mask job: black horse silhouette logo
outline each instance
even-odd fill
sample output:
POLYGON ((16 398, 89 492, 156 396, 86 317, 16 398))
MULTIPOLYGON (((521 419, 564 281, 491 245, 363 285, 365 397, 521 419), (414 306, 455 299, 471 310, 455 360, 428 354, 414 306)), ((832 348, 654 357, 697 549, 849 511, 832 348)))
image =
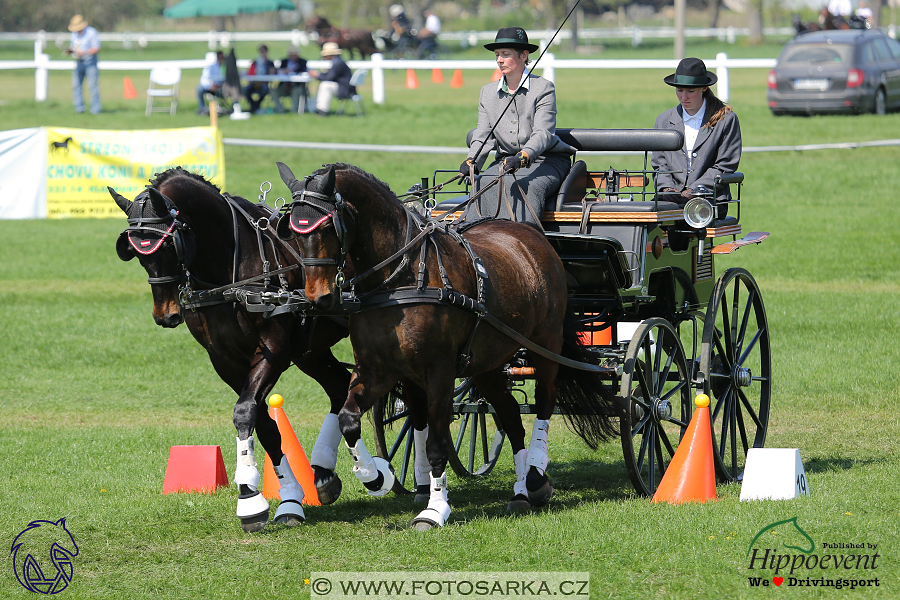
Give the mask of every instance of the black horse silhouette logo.
POLYGON ((73 137, 66 137, 63 141, 59 141, 51 142, 50 147, 51 152, 55 154, 61 151, 68 154, 69 148, 69 143, 73 141, 73 137))
POLYGON ((79 550, 70 532, 66 529, 64 517, 55 522, 43 520, 32 521, 15 539, 12 545, 13 563, 16 576, 21 585, 32 592, 44 594, 55 594, 64 590, 71 581, 73 574, 72 559, 79 554, 79 550))

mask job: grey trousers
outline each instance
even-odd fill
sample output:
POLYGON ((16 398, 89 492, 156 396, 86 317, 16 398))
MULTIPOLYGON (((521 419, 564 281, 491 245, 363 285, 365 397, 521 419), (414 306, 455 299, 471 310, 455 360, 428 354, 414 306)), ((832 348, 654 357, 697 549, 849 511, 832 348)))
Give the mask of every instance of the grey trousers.
MULTIPOLYGON (((504 176, 503 189, 498 184, 488 190, 475 201, 467 207, 464 220, 469 222, 485 217, 494 217, 523 222, 536 223, 531 211, 539 218, 543 214, 546 197, 555 197, 571 166, 570 156, 559 154, 551 154, 539 157, 529 167, 519 169, 515 173, 504 176), (531 206, 532 210, 527 209, 526 202, 531 206), (523 203, 522 191, 526 195, 523 203), (512 207, 512 215, 508 208, 512 207)), ((495 161, 476 177, 475 193, 496 179, 501 165, 501 161, 495 161)))

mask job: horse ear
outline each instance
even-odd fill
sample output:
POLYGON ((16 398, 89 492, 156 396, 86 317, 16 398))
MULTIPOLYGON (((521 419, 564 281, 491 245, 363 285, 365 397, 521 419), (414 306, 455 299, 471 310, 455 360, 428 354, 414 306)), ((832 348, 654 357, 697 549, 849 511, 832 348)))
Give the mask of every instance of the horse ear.
POLYGON ((117 193, 113 188, 108 186, 108 190, 110 194, 118 206, 129 216, 133 202, 129 200, 123 196, 117 193))
POLYGON ((334 165, 328 165, 325 173, 320 177, 319 184, 319 192, 327 195, 331 195, 335 188, 336 178, 334 165))
POLYGON ((171 201, 163 194, 153 187, 149 187, 148 192, 151 200, 151 204, 155 213, 160 216, 167 216, 169 213, 169 205, 172 205, 171 201))
POLYGON ((276 162, 277 167, 282 180, 289 188, 292 194, 302 191, 304 189, 302 184, 297 180, 295 176, 287 165, 281 162, 276 162))

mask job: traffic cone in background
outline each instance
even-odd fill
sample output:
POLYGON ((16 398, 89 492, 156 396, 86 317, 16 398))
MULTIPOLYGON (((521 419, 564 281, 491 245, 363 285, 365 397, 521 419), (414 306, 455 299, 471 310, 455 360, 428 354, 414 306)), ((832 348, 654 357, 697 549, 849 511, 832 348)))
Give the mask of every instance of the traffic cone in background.
POLYGON ((444 77, 441 69, 434 68, 432 71, 432 79, 433 83, 444 83, 444 77))
POLYGON ((492 81, 498 81, 502 76, 502 74, 499 68, 496 68, 492 76, 492 81))
POLYGON ((137 93, 133 83, 129 76, 125 76, 123 84, 123 94, 125 99, 133 99, 137 98, 137 93))
POLYGON ((692 501, 703 502, 716 499, 715 470, 713 459, 713 452, 709 411, 709 396, 699 393, 694 400, 696 409, 685 433, 657 489, 652 501, 679 504, 692 501))
POLYGON ((418 89, 419 85, 414 69, 407 69, 407 73, 406 86, 409 89, 418 89))
MULTIPOLYGON (((283 397, 274 393, 269 399, 270 410, 269 414, 275 420, 282 439, 282 451, 286 456, 293 472, 304 493, 303 504, 321 506, 315 486, 314 475, 309 462, 282 408, 283 402, 283 397)), ((265 458, 262 496, 268 499, 280 498, 279 491, 280 486, 270 456, 266 453, 265 458)))
POLYGON ((456 69, 453 74, 451 79, 450 86, 452 88, 459 88, 463 87, 463 78, 462 73, 460 69, 456 69))

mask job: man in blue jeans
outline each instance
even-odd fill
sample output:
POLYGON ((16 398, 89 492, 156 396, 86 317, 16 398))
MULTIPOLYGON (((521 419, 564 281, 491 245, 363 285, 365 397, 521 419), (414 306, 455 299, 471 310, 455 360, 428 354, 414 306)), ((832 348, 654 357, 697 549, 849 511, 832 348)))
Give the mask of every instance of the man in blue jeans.
POLYGON ((90 94, 90 113, 99 114, 101 110, 99 87, 98 53, 100 49, 100 42, 98 33, 96 29, 88 25, 81 14, 72 17, 68 29, 72 32, 70 46, 65 52, 77 59, 76 67, 73 73, 72 83, 74 108, 76 113, 84 113, 84 104, 82 87, 84 79, 87 78, 90 94))

